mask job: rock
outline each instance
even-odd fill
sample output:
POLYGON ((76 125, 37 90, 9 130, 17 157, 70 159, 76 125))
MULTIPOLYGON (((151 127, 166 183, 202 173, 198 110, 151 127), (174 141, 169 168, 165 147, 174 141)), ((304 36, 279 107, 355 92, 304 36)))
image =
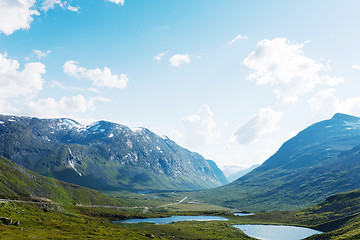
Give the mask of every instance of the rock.
POLYGON ((9 218, 4 217, 0 217, 0 219, 4 224, 9 225, 13 224, 13 220, 9 218))
POLYGON ((19 223, 21 222, 17 221, 13 223, 13 225, 18 226, 21 224, 19 223))
POLYGON ((145 234, 145 236, 150 238, 154 238, 156 237, 152 234, 145 234))

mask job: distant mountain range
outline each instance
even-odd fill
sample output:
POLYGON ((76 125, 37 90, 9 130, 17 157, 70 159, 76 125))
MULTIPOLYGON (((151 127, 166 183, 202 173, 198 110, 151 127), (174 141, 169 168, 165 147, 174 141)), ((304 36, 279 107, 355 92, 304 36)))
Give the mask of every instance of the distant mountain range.
POLYGON ((257 211, 262 210, 297 209, 317 203, 334 194, 360 188, 360 118, 343 114, 337 114, 332 118, 315 124, 305 129, 283 144, 279 150, 259 167, 235 181, 225 186, 200 192, 196 194, 198 198, 202 198, 214 203, 237 208, 242 210, 257 211))
POLYGON ((223 179, 215 163, 211 166, 202 156, 181 147, 166 137, 161 137, 145 128, 141 128, 134 130, 122 125, 105 121, 101 121, 86 126, 70 119, 45 119, 0 115, 0 155, 5 157, 26 168, 46 176, 54 177, 61 180, 100 190, 136 189, 173 190, 194 190, 221 186, 223 179))
POLYGON ((241 170, 231 174, 227 176, 227 178, 228 182, 232 182, 245 175, 250 172, 256 168, 260 166, 261 165, 255 164, 257 165, 252 165, 251 167, 244 169, 241 170))

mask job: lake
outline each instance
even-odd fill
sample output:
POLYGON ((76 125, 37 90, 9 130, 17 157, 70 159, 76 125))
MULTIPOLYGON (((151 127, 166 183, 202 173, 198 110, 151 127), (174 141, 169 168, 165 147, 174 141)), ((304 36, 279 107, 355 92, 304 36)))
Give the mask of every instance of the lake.
POLYGON ((310 236, 316 234, 320 234, 324 232, 322 232, 308 228, 299 227, 291 226, 268 225, 232 225, 238 228, 242 231, 249 236, 263 240, 299 240, 310 236))
POLYGON ((241 213, 237 212, 239 213, 234 213, 235 216, 247 216, 256 215, 253 213, 241 213))
POLYGON ((228 219, 223 217, 213 216, 171 216, 173 217, 160 218, 156 218, 136 219, 130 219, 118 221, 113 221, 113 223, 149 223, 162 224, 166 224, 174 222, 185 221, 227 221, 228 219))

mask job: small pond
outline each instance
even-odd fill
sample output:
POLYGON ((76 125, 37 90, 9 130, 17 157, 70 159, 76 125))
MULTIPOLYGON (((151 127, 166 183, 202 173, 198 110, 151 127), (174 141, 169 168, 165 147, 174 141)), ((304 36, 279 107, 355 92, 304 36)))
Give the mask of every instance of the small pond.
POLYGON ((233 225, 243 231, 247 235, 258 239, 265 240, 300 240, 315 234, 321 234, 322 232, 308 228, 299 227, 291 226, 266 225, 265 225, 233 225))
POLYGON ((236 216, 247 216, 256 215, 253 213, 244 213, 238 212, 233 214, 236 216))
POLYGON ((228 219, 223 217, 213 216, 171 216, 173 217, 160 218, 156 218, 136 219, 130 219, 119 221, 115 221, 112 223, 147 223, 164 224, 168 224, 173 222, 186 221, 227 221, 228 219))

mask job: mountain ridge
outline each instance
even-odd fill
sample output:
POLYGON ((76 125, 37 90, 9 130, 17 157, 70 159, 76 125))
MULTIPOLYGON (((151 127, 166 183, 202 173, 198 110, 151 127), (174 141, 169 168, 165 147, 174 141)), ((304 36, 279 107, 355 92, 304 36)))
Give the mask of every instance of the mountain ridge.
POLYGON ((288 210, 297 209, 315 204, 323 200, 330 195, 355 189, 360 187, 360 118, 343 114, 335 114, 331 119, 318 122, 306 128, 295 136, 284 143, 277 152, 256 169, 228 185, 213 189, 207 190, 197 193, 196 197, 218 204, 251 211, 288 210))
POLYGON ((132 130, 127 126, 102 120, 90 125, 83 125, 71 119, 66 118, 54 119, 43 119, 27 117, 0 115, 0 154, 29 169, 44 175, 92 188, 103 190, 132 189, 188 190, 194 190, 214 187, 222 185, 214 171, 200 154, 192 152, 178 145, 166 137, 161 137, 145 128, 140 128, 136 130, 132 130))

